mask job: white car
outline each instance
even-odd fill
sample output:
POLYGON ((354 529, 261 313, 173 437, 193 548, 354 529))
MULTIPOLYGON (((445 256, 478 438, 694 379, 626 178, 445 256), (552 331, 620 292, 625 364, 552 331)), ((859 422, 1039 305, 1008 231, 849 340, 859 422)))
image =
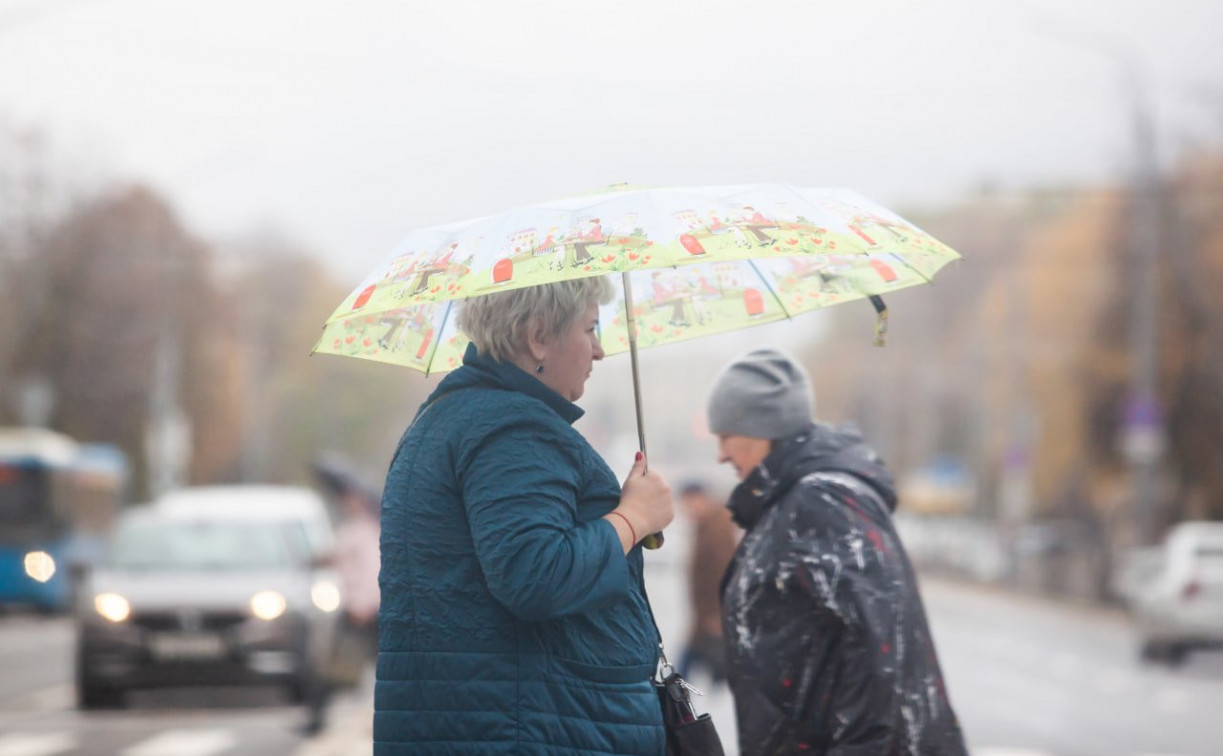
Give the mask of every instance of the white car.
POLYGON ((1141 655, 1145 659, 1173 664, 1182 661, 1187 652, 1197 648, 1223 647, 1223 522, 1186 522, 1175 526, 1167 535, 1155 561, 1147 560, 1147 566, 1127 576, 1124 592, 1137 624, 1141 639, 1141 655))

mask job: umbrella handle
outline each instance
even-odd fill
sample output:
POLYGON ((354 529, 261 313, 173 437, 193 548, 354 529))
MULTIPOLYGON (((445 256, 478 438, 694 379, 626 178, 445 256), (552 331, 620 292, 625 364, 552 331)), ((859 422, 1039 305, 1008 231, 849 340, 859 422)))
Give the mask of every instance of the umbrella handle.
POLYGON ((873 345, 879 347, 885 347, 888 327, 888 310, 886 305, 880 296, 876 295, 870 295, 869 300, 877 313, 873 345))
MULTIPOLYGON (((629 272, 625 271, 622 275, 622 283, 624 292, 626 319, 629 340, 635 409, 640 450, 644 456, 646 452, 646 444, 638 363, 637 342, 637 331, 629 272)), ((662 531, 648 535, 641 540, 644 548, 654 550, 660 548, 665 540, 662 531)), ((646 465, 648 470, 648 456, 646 456, 646 465)))

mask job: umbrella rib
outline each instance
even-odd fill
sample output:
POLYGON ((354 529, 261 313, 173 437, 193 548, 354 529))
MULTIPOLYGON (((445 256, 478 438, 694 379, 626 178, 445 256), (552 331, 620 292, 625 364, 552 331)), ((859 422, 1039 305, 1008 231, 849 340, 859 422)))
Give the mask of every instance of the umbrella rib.
POLYGON ((780 308, 787 319, 793 319, 793 315, 789 312, 784 303, 772 286, 765 275, 763 274, 752 259, 745 258, 746 261, 764 284, 780 308))
MULTIPOLYGON (((661 225, 659 220, 660 216, 654 193, 651 193, 644 196, 649 202, 649 207, 651 212, 651 216, 649 225, 642 223, 642 228, 648 228, 651 232, 661 225)), ((647 237, 649 236, 649 232, 647 232, 647 237)))
POLYGON ((893 254, 893 258, 898 260, 915 273, 927 283, 934 286, 934 283, 932 279, 926 276, 917 268, 910 263, 903 257, 897 254, 893 254))
POLYGON ((438 326, 433 346, 425 365, 425 373, 426 377, 430 375, 430 372, 436 352, 441 343, 446 325, 454 305, 454 300, 448 300, 441 322, 438 326))

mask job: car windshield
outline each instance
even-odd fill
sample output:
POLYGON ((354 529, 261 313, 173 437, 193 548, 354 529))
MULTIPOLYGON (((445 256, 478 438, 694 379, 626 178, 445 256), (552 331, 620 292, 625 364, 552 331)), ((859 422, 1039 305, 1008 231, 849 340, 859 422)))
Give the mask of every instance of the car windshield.
POLYGON ((124 524, 119 530, 114 541, 109 562, 115 568, 135 570, 219 570, 281 569, 292 564, 290 548, 281 527, 272 523, 197 521, 157 521, 124 524))

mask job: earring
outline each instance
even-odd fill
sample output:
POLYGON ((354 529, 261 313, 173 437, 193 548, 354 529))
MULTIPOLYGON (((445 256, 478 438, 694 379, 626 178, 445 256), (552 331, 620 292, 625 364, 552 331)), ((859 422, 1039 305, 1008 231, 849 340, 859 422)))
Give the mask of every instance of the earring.
POLYGON ((544 364, 541 362, 537 364, 535 371, 538 374, 542 374, 544 371, 544 364))

